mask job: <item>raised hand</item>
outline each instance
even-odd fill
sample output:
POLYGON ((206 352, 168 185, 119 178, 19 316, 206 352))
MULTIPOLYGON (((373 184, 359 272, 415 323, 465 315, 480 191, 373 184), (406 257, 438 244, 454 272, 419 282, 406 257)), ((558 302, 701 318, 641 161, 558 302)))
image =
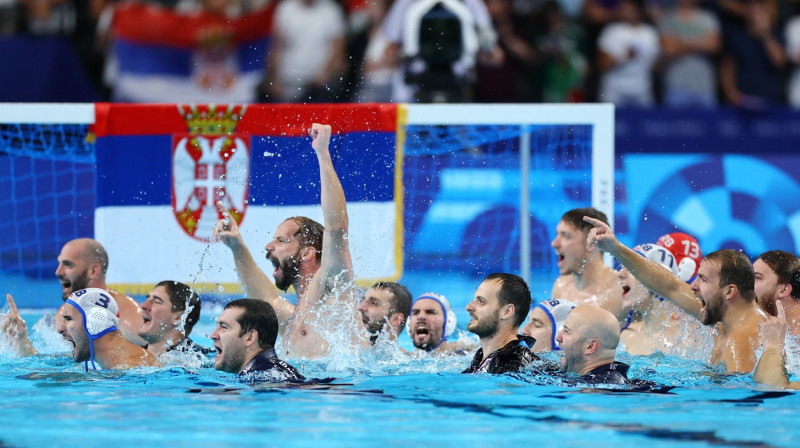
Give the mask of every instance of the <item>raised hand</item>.
POLYGON ((331 126, 317 123, 313 123, 311 128, 308 130, 309 134, 312 138, 312 148, 318 153, 322 151, 328 152, 331 134, 331 126))
POLYGON ((11 294, 5 295, 11 311, 7 315, 0 318, 0 331, 7 336, 13 347, 20 356, 36 355, 37 353, 28 336, 27 325, 21 316, 11 294))
POLYGON ((776 304, 777 312, 777 316, 769 316, 760 322, 759 326, 761 342, 764 347, 770 346, 783 347, 787 331, 787 323, 784 309, 781 302, 777 300, 776 304))
POLYGON ((231 215, 228 209, 219 200, 216 205, 221 213, 223 214, 223 218, 218 221, 213 230, 212 235, 215 240, 221 241, 232 250, 243 246, 243 241, 239 232, 238 225, 231 215))
POLYGON ((612 252, 619 243, 613 232, 608 225, 601 221, 587 216, 584 216, 583 220, 593 225, 594 227, 590 232, 587 238, 587 243, 592 246, 595 246, 605 252, 612 252))

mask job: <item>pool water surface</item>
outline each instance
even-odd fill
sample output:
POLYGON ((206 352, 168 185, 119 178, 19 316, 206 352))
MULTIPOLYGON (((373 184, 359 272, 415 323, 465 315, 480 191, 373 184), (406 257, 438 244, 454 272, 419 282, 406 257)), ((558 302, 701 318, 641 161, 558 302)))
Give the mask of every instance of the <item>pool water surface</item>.
MULTIPOLYGON (((359 358, 292 362, 308 377, 335 377, 331 383, 291 387, 280 385, 247 386, 234 376, 206 368, 189 371, 178 367, 112 372, 86 372, 68 356, 58 355, 60 342, 35 314, 25 313, 35 345, 47 354, 23 359, 1 354, 0 446, 140 447, 145 446, 271 446, 292 447, 457 446, 461 447, 540 446, 748 446, 793 447, 800 438, 796 417, 800 412, 800 399, 796 393, 755 387, 750 376, 725 376, 702 362, 664 356, 634 357, 619 352, 618 360, 631 364, 630 377, 648 379, 673 388, 667 393, 639 393, 571 386, 560 380, 527 372, 512 376, 468 375, 458 373, 470 363, 466 357, 412 359, 386 354, 366 353, 359 358)), ((213 330, 213 319, 204 318, 192 334, 199 343, 211 345, 205 336, 213 330)), ((408 347, 407 336, 400 345, 408 347)))

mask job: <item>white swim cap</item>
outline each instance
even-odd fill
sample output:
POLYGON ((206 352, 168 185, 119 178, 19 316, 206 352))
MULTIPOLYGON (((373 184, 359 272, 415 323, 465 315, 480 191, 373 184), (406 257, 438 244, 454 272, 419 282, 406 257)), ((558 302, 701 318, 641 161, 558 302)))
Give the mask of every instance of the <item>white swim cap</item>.
POLYGON ((543 301, 536 305, 536 307, 541 308, 549 318, 552 326, 551 344, 552 350, 560 350, 560 346, 556 340, 556 336, 562 328, 567 317, 571 311, 571 310, 577 306, 572 302, 566 300, 554 299, 543 301))
POLYGON ((646 258, 657 263, 677 276, 678 274, 678 264, 672 252, 665 248, 656 244, 647 243, 638 245, 633 248, 634 251, 642 255, 646 258))
MULTIPOLYGON (((457 327, 457 318, 445 296, 431 292, 427 292, 419 296, 413 300, 411 307, 413 309, 414 304, 420 300, 427 299, 433 300, 439 303, 443 310, 444 314, 444 319, 443 334, 442 341, 437 346, 448 339, 455 331, 457 327)), ((411 327, 407 325, 407 333, 413 338, 411 327)))
MULTIPOLYGON (((82 314, 84 328, 89 338, 90 348, 90 359, 95 370, 94 360, 93 341, 98 338, 106 334, 116 330, 119 322, 119 309, 117 304, 113 297, 107 291, 97 288, 88 288, 73 292, 66 300, 67 303, 73 306, 82 314)), ((85 365, 88 372, 88 360, 85 365)))

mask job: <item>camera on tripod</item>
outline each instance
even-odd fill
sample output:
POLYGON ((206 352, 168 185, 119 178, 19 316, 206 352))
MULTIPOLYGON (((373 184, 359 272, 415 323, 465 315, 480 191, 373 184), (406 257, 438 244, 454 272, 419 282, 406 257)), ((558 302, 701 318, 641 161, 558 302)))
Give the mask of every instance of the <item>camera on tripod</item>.
POLYGON ((420 102, 462 102, 470 100, 472 86, 475 81, 475 66, 476 56, 479 49, 479 38, 474 19, 466 5, 460 0, 415 0, 409 8, 403 24, 403 57, 406 83, 416 87, 415 99, 420 102))

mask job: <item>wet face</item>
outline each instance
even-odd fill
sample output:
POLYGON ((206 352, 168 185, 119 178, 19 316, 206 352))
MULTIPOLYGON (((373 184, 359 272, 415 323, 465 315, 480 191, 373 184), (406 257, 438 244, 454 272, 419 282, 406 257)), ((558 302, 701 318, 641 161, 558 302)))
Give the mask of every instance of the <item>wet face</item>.
POLYGON ((237 320, 245 310, 235 307, 224 310, 217 320, 217 325, 210 337, 214 343, 214 348, 218 351, 214 361, 214 369, 230 373, 240 373, 246 362, 246 345, 245 341, 248 336, 248 332, 240 336, 241 327, 237 320))
POLYGON ((556 229, 557 235, 550 245, 554 248, 558 261, 559 275, 574 274, 578 274, 582 272, 587 258, 591 253, 586 243, 587 236, 576 227, 561 220, 556 229))
POLYGON ((90 273, 91 264, 86 260, 84 248, 77 242, 70 242, 63 247, 58 257, 58 266, 55 273, 62 285, 62 299, 66 300, 72 292, 83 289, 88 288, 90 281, 90 273))
POLYGON ((691 286, 697 298, 701 300, 703 306, 701 310, 700 320, 705 325, 713 325, 721 321, 727 309, 727 304, 724 298, 723 289, 719 285, 719 270, 715 263, 703 260, 698 270, 697 277, 691 286))
POLYGON ((266 257, 274 266, 273 276, 275 280, 275 285, 281 290, 286 291, 299 277, 299 271, 301 260, 299 242, 295 236, 299 229, 298 224, 291 220, 287 220, 280 224, 276 231, 274 239, 266 245, 266 257))
POLYGON ((773 315, 777 315, 776 302, 778 299, 778 292, 781 285, 777 275, 764 261, 759 258, 752 264, 755 272, 755 280, 754 287, 758 302, 762 309, 773 315))
POLYGON ((58 325, 57 330, 67 342, 73 345, 72 356, 75 362, 80 362, 89 360, 91 356, 90 347, 90 341, 83 324, 83 316, 73 305, 67 304, 61 308, 61 315, 58 319, 58 325))
POLYGON ((497 294, 502 286, 498 280, 483 281, 476 291, 473 300, 465 307, 470 316, 470 320, 467 326, 467 330, 479 336, 479 338, 490 338, 496 334, 499 328, 501 307, 497 294))
POLYGON ((384 330, 386 322, 388 322, 393 296, 391 292, 385 289, 377 288, 369 288, 366 292, 364 298, 359 305, 358 309, 361 314, 362 321, 365 325, 369 333, 374 335, 379 333, 384 330))
MULTIPOLYGON (((179 326, 182 313, 181 311, 172 311, 172 306, 165 286, 157 286, 148 295, 146 300, 141 304, 142 314, 142 323, 138 330, 138 334, 149 343, 153 343, 169 342, 164 340, 171 331, 179 326)), ((171 341, 171 343, 176 343, 179 341, 171 341)))
POLYGON ((421 299, 414 303, 408 323, 413 344, 417 348, 425 350, 429 350, 435 347, 442 341, 444 326, 444 311, 439 303, 432 299, 421 299))
POLYGON ((535 343, 531 350, 537 353, 547 352, 552 350, 553 326, 551 321, 544 311, 538 306, 533 308, 530 314, 528 323, 521 329, 521 333, 534 338, 535 343))

